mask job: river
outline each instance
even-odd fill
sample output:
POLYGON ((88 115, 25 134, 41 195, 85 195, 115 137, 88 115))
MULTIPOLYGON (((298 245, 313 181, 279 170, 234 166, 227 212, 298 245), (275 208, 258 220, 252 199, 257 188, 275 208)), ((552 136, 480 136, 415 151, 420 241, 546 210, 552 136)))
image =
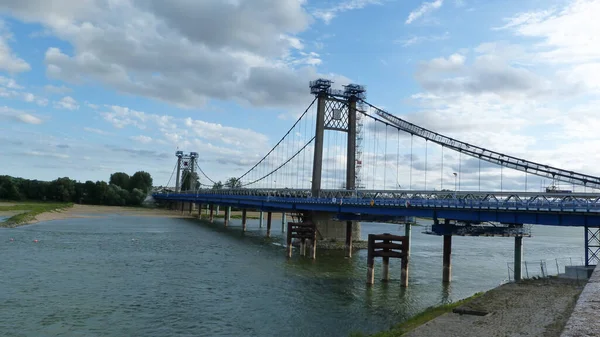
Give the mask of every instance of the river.
MULTIPOLYGON (((295 250, 292 260, 286 260, 279 222, 273 225, 274 240, 266 240, 256 220, 249 220, 249 232, 241 232, 240 220, 234 220, 227 230, 219 223, 212 224, 186 219, 110 215, 106 217, 59 220, 11 229, 0 229, 2 260, 0 271, 0 336, 304 336, 345 336, 354 331, 373 332, 382 330, 430 306, 466 297, 476 292, 491 289, 507 279, 507 262, 512 261, 514 238, 453 237, 453 281, 449 287, 442 286, 442 237, 421 234, 423 227, 413 226, 409 289, 399 287, 400 261, 391 261, 391 283, 379 283, 381 268, 376 264, 376 284, 369 289, 366 285, 366 250, 356 252, 352 259, 344 259, 339 252, 318 251, 316 261, 300 258, 295 250)), ((548 259, 547 269, 556 271, 554 257, 583 256, 583 228, 533 226, 533 237, 524 239, 524 260, 531 261, 530 271, 539 270, 540 259, 548 259)), ((362 224, 363 240, 370 233, 403 233, 403 226, 386 224, 362 224)))

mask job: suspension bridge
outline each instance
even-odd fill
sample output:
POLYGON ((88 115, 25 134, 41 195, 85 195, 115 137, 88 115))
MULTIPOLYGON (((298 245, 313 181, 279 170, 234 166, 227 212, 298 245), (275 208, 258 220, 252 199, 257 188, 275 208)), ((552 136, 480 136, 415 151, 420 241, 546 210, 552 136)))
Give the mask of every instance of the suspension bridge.
MULTIPOLYGON (((226 226, 231 206, 243 210, 242 224, 245 230, 246 210, 258 210, 269 214, 267 228, 270 236, 271 212, 283 212, 297 217, 299 223, 315 224, 288 235, 288 247, 293 239, 310 240, 313 234, 303 237, 302 230, 318 232, 314 240, 344 240, 348 257, 352 254, 352 242, 358 238, 361 221, 404 223, 409 237, 411 221, 416 217, 433 219, 433 224, 426 233, 444 236, 444 281, 450 281, 451 235, 494 236, 515 237, 515 279, 519 279, 522 254, 522 237, 530 235, 526 225, 584 226, 584 250, 586 266, 595 266, 600 258, 600 177, 558 168, 491 150, 449 137, 406 121, 368 102, 365 87, 351 83, 336 90, 328 79, 318 79, 310 83, 310 91, 315 97, 279 141, 243 173, 222 185, 200 163, 211 158, 201 158, 197 152, 176 152, 176 186, 152 194, 158 202, 169 202, 183 208, 189 204, 190 213, 194 205, 210 205, 211 215, 215 204, 227 208, 226 226)), ((406 245, 384 245, 384 263, 391 256, 407 259, 409 254, 406 245), (396 256, 390 252, 397 248, 401 250, 396 256)))

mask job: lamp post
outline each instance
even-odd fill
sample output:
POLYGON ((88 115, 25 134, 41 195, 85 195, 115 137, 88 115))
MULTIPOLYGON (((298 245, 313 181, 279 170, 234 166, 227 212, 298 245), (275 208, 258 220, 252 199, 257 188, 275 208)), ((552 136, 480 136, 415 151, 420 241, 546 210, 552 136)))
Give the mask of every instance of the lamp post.
POLYGON ((455 171, 453 174, 455 178, 455 184, 454 195, 456 198, 457 186, 457 174, 455 171))

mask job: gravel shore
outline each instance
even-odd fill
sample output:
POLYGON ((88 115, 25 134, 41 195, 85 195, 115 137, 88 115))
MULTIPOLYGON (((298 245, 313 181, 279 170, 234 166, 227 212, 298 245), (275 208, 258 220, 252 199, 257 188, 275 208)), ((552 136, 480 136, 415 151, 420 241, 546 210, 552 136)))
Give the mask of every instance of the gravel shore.
POLYGON ((508 283, 489 291, 483 295, 455 309, 490 313, 485 316, 480 316, 469 314, 448 313, 440 316, 402 336, 419 337, 442 336, 446 337, 493 336, 522 336, 559 337, 568 319, 583 288, 585 283, 553 278, 547 279, 527 280, 516 283, 508 283))

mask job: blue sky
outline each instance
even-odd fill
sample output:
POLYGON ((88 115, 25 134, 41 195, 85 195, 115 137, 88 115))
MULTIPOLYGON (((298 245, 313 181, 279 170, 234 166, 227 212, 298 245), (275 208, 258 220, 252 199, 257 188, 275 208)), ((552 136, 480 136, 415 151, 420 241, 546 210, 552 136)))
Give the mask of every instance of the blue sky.
MULTIPOLYGON (((47 180, 66 175, 78 180, 107 180, 110 172, 145 170, 153 175, 156 184, 165 184, 172 171, 175 149, 201 152, 204 170, 218 180, 242 173, 254 159, 270 149, 311 101, 307 81, 326 76, 339 85, 351 82, 365 84, 369 101, 413 122, 481 146, 584 173, 600 174, 597 130, 600 125, 596 110, 600 95, 600 44, 596 33, 600 27, 592 13, 600 13, 600 1, 535 0, 513 1, 439 0, 424 1, 376 0, 303 1, 299 0, 215 1, 61 0, 0 0, 0 174, 47 180)), ((489 170, 490 179, 497 179, 498 170, 489 170)))

